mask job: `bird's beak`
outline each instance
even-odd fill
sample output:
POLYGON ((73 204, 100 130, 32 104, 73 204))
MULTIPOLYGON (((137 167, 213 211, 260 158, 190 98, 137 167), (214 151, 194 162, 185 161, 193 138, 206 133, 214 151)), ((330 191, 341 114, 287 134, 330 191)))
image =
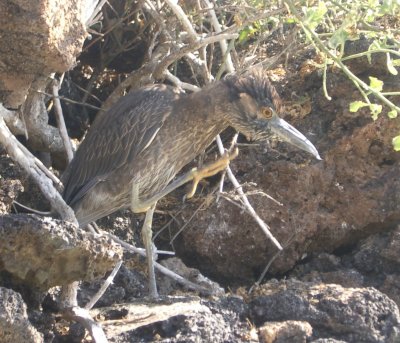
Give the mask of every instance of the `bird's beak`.
POLYGON ((300 132, 298 130, 282 119, 275 115, 274 115, 269 124, 271 132, 276 135, 280 139, 289 143, 295 146, 300 149, 308 152, 315 156, 318 160, 322 160, 317 150, 313 144, 300 132))

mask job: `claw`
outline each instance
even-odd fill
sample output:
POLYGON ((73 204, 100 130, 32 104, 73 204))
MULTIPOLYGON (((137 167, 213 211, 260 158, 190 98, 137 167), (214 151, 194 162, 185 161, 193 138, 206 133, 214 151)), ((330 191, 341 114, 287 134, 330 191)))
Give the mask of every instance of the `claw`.
POLYGON ((213 162, 198 170, 197 168, 192 169, 191 172, 193 180, 193 183, 190 191, 186 194, 185 199, 190 199, 195 193, 197 189, 198 183, 203 179, 212 176, 225 169, 229 165, 230 161, 237 157, 239 152, 236 146, 233 151, 229 151, 223 154, 217 161, 213 162))

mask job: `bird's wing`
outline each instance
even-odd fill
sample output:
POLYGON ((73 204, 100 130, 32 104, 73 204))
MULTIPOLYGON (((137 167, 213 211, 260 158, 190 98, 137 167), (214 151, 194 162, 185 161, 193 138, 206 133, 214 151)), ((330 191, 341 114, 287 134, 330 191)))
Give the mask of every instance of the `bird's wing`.
POLYGON ((72 206, 77 203, 99 182, 105 179, 114 171, 129 161, 133 161, 138 154, 149 146, 171 112, 172 104, 178 95, 171 87, 156 85, 132 92, 120 100, 109 110, 96 119, 79 148, 74 158, 68 167, 62 178, 64 185, 64 191, 63 195, 66 202, 72 206))

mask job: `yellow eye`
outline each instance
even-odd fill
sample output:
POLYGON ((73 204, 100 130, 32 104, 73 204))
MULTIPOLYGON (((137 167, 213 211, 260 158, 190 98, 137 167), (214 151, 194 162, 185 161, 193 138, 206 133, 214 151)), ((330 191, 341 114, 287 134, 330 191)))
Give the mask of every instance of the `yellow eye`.
POLYGON ((264 118, 269 119, 271 118, 273 114, 273 110, 269 107, 263 107, 261 111, 262 111, 262 114, 264 118))

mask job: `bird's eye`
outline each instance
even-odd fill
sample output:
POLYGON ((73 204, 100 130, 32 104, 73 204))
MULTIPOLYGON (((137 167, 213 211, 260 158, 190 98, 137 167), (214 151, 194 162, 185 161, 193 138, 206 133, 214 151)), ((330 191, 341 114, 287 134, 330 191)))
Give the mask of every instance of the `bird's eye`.
POLYGON ((269 107, 263 107, 261 111, 262 111, 262 114, 264 118, 269 119, 271 118, 273 114, 273 110, 269 107))

